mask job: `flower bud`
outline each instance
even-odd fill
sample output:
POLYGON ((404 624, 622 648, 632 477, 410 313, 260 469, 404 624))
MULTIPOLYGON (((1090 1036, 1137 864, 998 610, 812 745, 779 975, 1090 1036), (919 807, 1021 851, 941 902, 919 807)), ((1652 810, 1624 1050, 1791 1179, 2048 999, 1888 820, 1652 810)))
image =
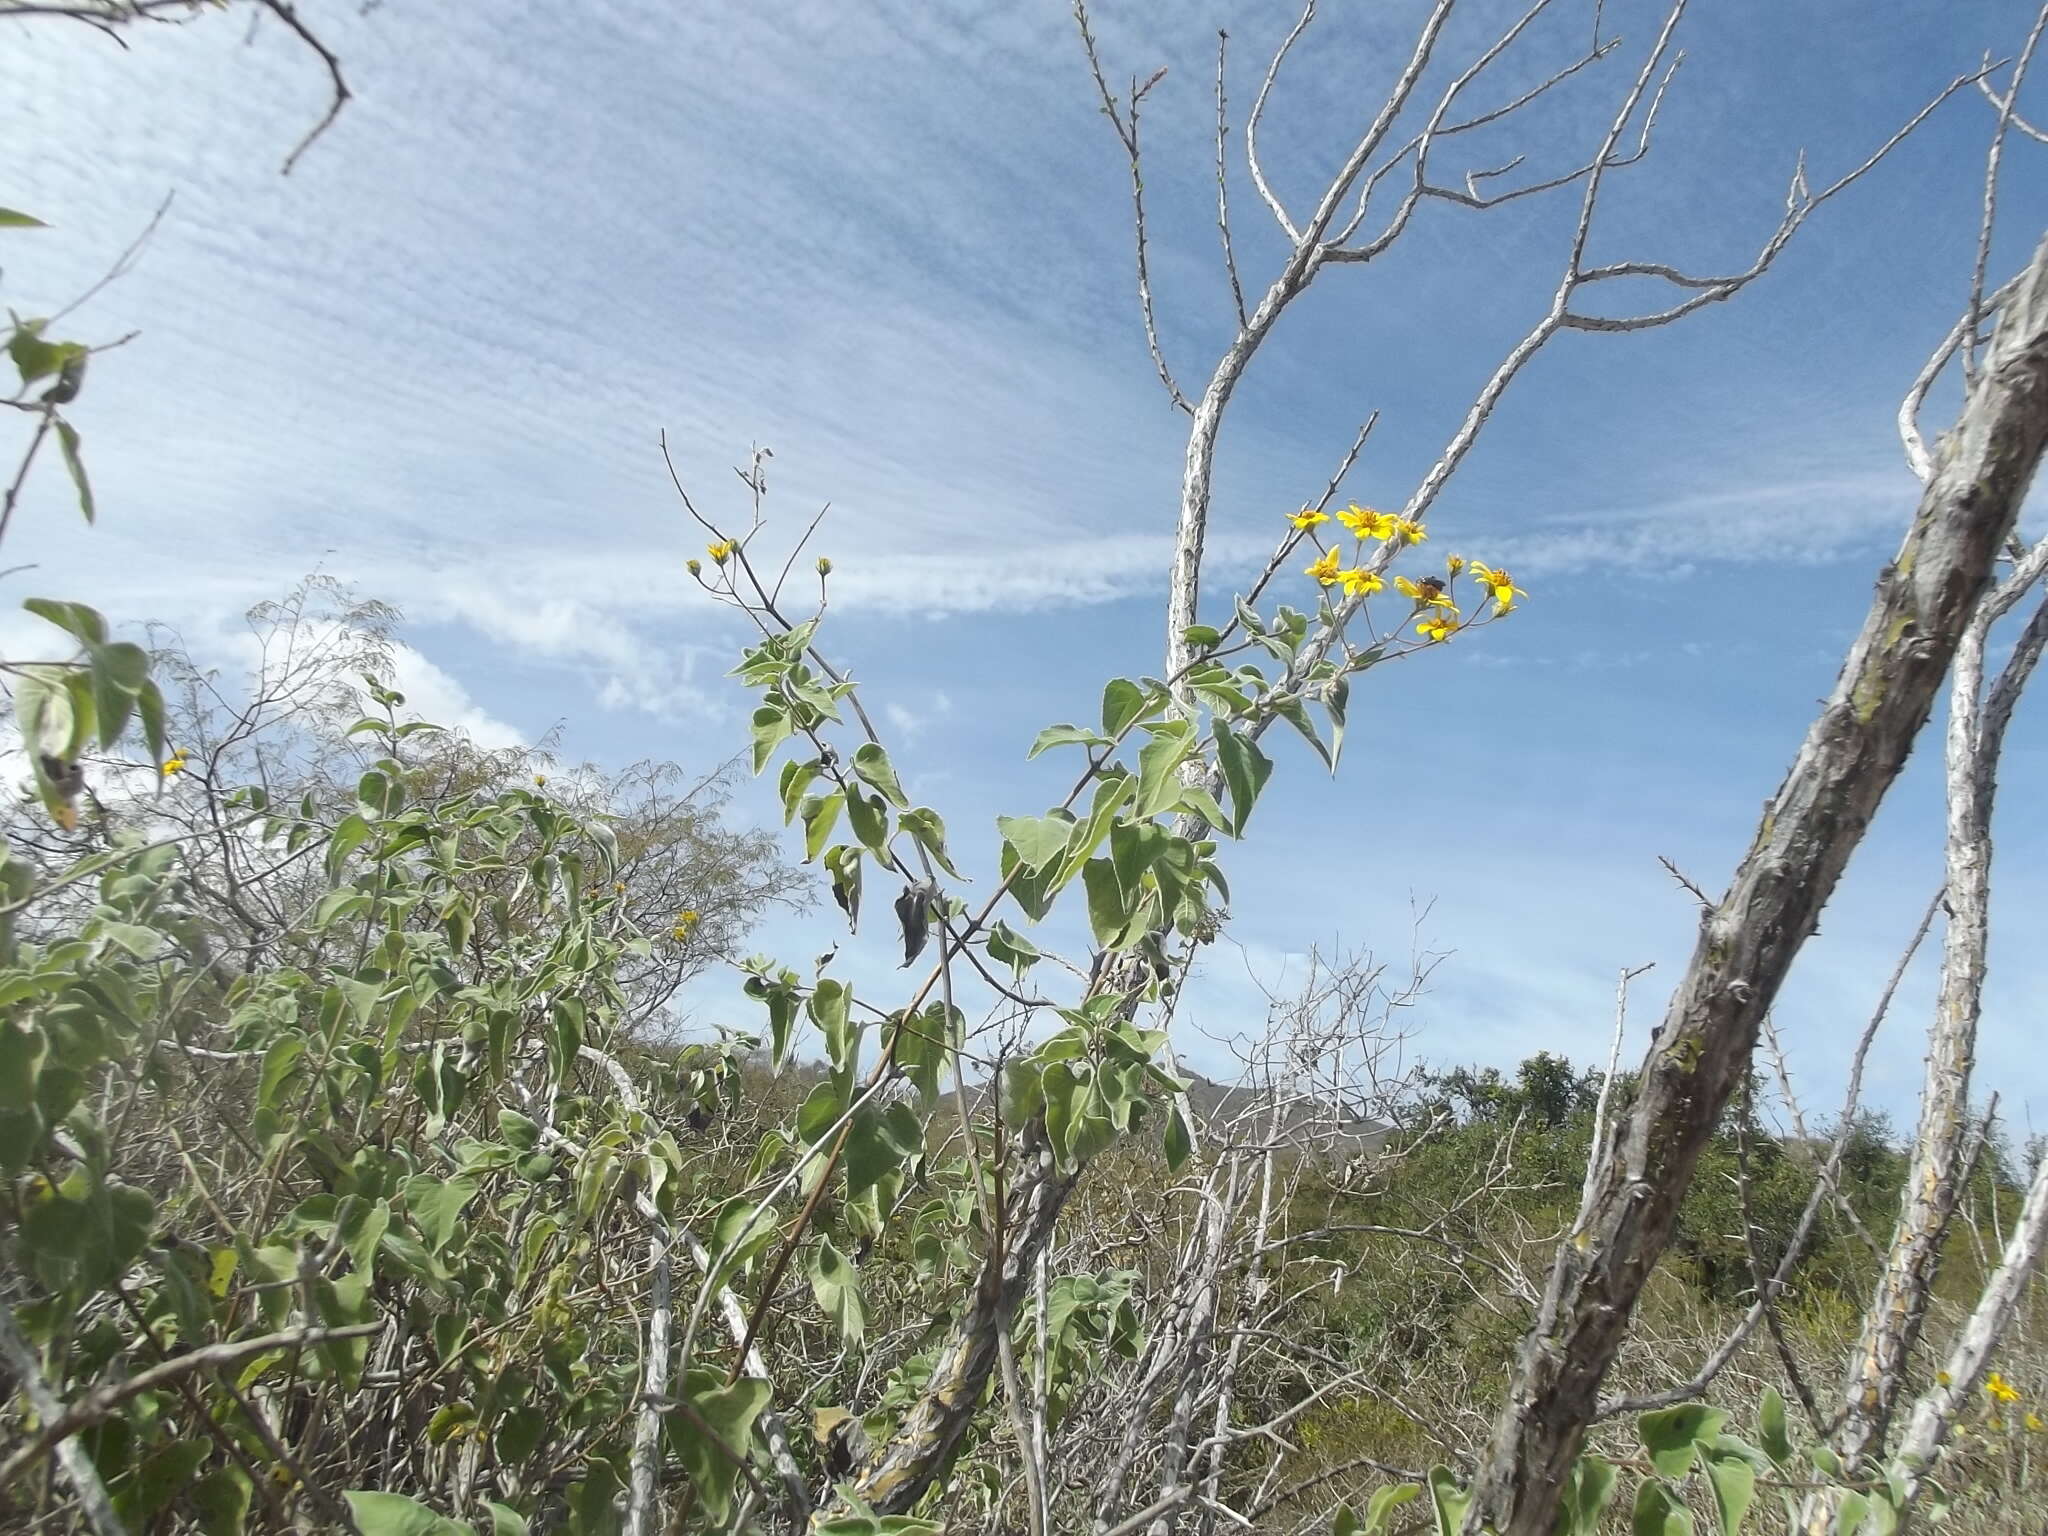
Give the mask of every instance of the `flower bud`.
POLYGON ((832 563, 829 558, 821 556, 816 560, 816 569, 820 576, 829 575, 832 569, 832 563))

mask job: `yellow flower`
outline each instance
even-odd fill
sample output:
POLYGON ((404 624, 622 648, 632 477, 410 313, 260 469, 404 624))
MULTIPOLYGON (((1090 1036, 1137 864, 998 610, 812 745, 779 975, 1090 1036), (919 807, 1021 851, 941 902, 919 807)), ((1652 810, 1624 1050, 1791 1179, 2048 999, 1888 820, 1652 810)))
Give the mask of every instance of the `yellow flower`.
POLYGON ((1432 644, 1444 641, 1460 627, 1454 610, 1450 612, 1432 611, 1416 627, 1416 632, 1432 644))
POLYGON ((159 771, 161 777, 168 778, 186 770, 187 760, 182 751, 174 751, 172 755, 162 764, 159 771))
POLYGON ((1938 1385, 1944 1387, 1951 1385, 1952 1379, 1951 1374, 1944 1370, 1937 1373, 1936 1380, 1938 1385))
POLYGON ((822 576, 829 575, 833 567, 831 560, 827 557, 819 556, 816 562, 817 573, 822 576))
POLYGON ((1323 586, 1334 585, 1340 578, 1340 556, 1336 548, 1324 552, 1321 557, 1305 570, 1305 574, 1315 579, 1323 586))
POLYGON ((546 775, 536 774, 533 780, 536 787, 545 787, 547 780, 546 775))
POLYGON ((718 542, 707 546, 707 551, 715 563, 722 565, 732 555, 736 546, 732 540, 718 542))
POLYGON ((2024 1417, 2024 1427, 2031 1432, 2041 1432, 2044 1428, 2044 1422, 2038 1414, 2029 1410, 2024 1417))
POLYGON ((1384 584, 1378 575, 1362 568, 1353 568, 1340 571, 1338 575, 1347 597, 1368 596, 1383 590, 1384 584))
POLYGON ((1288 521, 1297 529, 1305 531, 1328 521, 1328 516, 1320 511, 1306 507, 1297 513, 1288 515, 1288 521))
POLYGON ((1426 577, 1419 584, 1403 576, 1396 576, 1395 581, 1396 589, 1419 605, 1440 608, 1455 612, 1455 607, 1444 591, 1444 583, 1436 577, 1426 577))
POLYGON ((1413 544, 1425 541, 1428 535, 1420 523, 1402 517, 1392 519, 1394 526, 1393 532, 1400 542, 1406 544, 1413 544))
POLYGON ((1391 515, 1353 504, 1338 514, 1338 520, 1356 536, 1362 540, 1367 538, 1386 539, 1395 531, 1399 520, 1391 515))
POLYGON ((1486 593, 1489 599, 1497 603, 1499 612, 1503 614, 1512 610, 1514 597, 1528 595, 1515 585, 1506 570, 1496 569, 1474 561, 1471 568, 1474 578, 1486 593))
POLYGON ((1999 1373, 1994 1370, 1985 1381, 1984 1390, 1994 1402, 2009 1403, 2019 1400, 2021 1394, 1999 1373))
POLYGON ((1448 574, 1453 577, 1459 574, 1464 568, 1466 563, 1462 556, 1455 554, 1447 555, 1446 563, 1448 574))
POLYGON ((613 889, 615 894, 624 895, 627 889, 626 883, 621 881, 613 883, 613 889))

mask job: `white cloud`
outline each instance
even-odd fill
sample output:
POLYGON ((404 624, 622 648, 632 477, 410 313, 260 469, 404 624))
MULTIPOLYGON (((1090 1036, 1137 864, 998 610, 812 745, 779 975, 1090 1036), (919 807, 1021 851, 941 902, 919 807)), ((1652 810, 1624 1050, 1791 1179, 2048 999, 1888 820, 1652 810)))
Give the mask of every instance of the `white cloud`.
POLYGON ((1902 539, 1918 497, 1918 487, 1903 467, 1895 473, 1873 472, 1803 479, 1768 480, 1677 495, 1653 504, 1599 509, 1542 519, 1529 531, 1494 540, 1503 562, 1534 575, 1610 568, 1680 578, 1703 566, 1814 564, 1902 539))
POLYGON ((460 682, 411 646, 400 645, 393 654, 394 687, 405 695, 410 716, 464 732, 483 748, 495 750, 527 745, 521 731, 479 707, 460 682))

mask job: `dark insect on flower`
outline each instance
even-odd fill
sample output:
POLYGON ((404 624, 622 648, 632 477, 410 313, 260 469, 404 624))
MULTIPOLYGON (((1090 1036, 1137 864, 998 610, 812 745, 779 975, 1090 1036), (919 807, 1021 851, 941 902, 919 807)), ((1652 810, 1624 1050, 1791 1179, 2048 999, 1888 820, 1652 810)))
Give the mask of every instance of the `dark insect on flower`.
POLYGON ((1417 585, 1425 601, 1432 600, 1442 595, 1445 590, 1445 582, 1437 576, 1427 576, 1418 581, 1417 585))

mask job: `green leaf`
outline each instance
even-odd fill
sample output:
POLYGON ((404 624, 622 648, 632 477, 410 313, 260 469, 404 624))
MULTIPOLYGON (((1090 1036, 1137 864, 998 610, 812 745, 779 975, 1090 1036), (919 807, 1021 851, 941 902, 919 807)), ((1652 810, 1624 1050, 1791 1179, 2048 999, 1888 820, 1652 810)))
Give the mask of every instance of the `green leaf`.
POLYGON ((815 859, 829 840, 845 803, 845 794, 836 791, 823 797, 807 796, 800 802, 799 811, 805 830, 806 864, 815 859))
POLYGON ((1129 922, 1123 887, 1110 859, 1091 859, 1084 867, 1083 875, 1086 888, 1091 931, 1098 948, 1110 948, 1129 922))
POLYGON ((1756 1471, 1746 1460, 1738 1456, 1717 1456, 1705 1460, 1705 1470, 1713 1491, 1721 1536, 1738 1536, 1754 1496, 1756 1471))
POLYGON ((1765 1387, 1761 1397, 1758 1419, 1758 1435, 1760 1447, 1775 1465, 1782 1467, 1793 1457, 1793 1448, 1787 1428, 1786 1403, 1776 1387, 1765 1387))
POLYGON ((59 373, 66 361, 83 350, 77 343, 51 343, 41 336, 47 320, 33 319, 16 323, 8 341, 8 352, 16 366, 24 387, 44 377, 59 373))
POLYGON ((263 1060, 259 1080, 258 1104, 267 1107, 274 1107, 280 1089, 307 1044, 304 1036, 294 1033, 279 1037, 267 1048, 263 1060))
POLYGON ((486 1500, 484 1505, 491 1519, 491 1536, 528 1536, 529 1528, 527 1520, 502 1502, 486 1500))
POLYGON ((1060 888, 1061 865, 1054 863, 1040 870, 1032 870, 1022 864, 1013 845, 1005 841, 1000 848, 999 869, 1004 889, 1032 921, 1041 921, 1047 915, 1060 888))
POLYGON ((1420 1484, 1405 1482, 1380 1488, 1371 1496, 1363 1523, 1360 1527, 1361 1536, 1383 1536, 1388 1529, 1389 1518, 1395 1510, 1419 1497, 1422 1491, 1420 1484))
POLYGON ((1116 1128, 1099 1071, 1074 1097, 1072 1116, 1066 1136, 1067 1153, 1075 1165, 1091 1159, 1115 1140, 1116 1128))
POLYGON ((864 1336, 864 1315, 859 1295, 859 1274, 850 1260, 826 1237, 821 1236, 808 1261, 809 1275, 814 1295, 820 1307, 833 1321, 847 1346, 858 1348, 864 1336))
POLYGON ((137 711, 143 727, 146 747, 152 765, 159 765, 164 761, 166 744, 165 713, 161 692, 153 681, 146 681, 136 696, 137 711))
POLYGON ((1126 729, 1146 712, 1147 702, 1145 690, 1138 684, 1128 679, 1116 678, 1106 685, 1102 702, 1102 730, 1104 735, 1112 739, 1120 738, 1126 729))
POLYGON ((1447 1467, 1439 1466, 1432 1468, 1427 1476, 1438 1536, 1459 1536, 1471 1495, 1461 1488, 1447 1467))
POLYGON ((946 846, 944 824, 937 812, 927 807, 917 807, 902 811, 898 819, 900 829, 909 834, 940 869, 953 878, 964 879, 950 859, 946 846))
POLYGON ((835 1072, 849 1078, 856 1070, 860 1031, 852 1024, 850 1015, 851 993, 845 983, 833 978, 824 978, 817 983, 808 1001, 808 1013, 825 1038, 828 1060, 835 1072))
POLYGON ((356 792, 357 803, 368 817, 388 818, 397 814, 404 804, 406 797, 403 783, 380 767, 372 767, 360 777, 356 792))
POLYGON ((67 762, 74 760, 87 732, 80 727, 74 698, 67 684, 68 674, 64 669, 34 666, 21 669, 15 688, 15 714, 25 745, 39 754, 67 762))
POLYGON ((47 1055, 48 1041, 42 1029, 31 1021, 17 1023, 0 1021, 0 1111, 19 1112, 34 1108, 36 1104, 36 1080, 47 1055))
POLYGON ((1275 713, 1292 725, 1307 741, 1327 768, 1334 766, 1330 749, 1323 743, 1312 722, 1301 699, 1292 695, 1278 694, 1270 700, 1275 713))
POLYGON ((113 1490, 115 1512, 127 1528, 146 1527, 176 1496, 185 1491, 212 1450, 212 1441, 202 1438, 175 1441, 154 1452, 113 1490))
POLYGON ((989 927, 986 948, 990 959, 1010 967, 1014 976, 1020 980, 1025 970, 1042 958, 1041 951, 999 919, 989 927))
POLYGON ((1027 761, 1043 752, 1061 745, 1078 744, 1090 747, 1107 747, 1114 744, 1108 738, 1073 724, 1056 724, 1041 730, 1027 753, 1027 761))
POLYGON ((89 526, 94 522, 96 509, 93 495, 79 451, 80 443, 79 434, 69 422, 59 417, 55 422, 64 461, 77 493, 82 514, 89 526))
POLYGON ((898 1015, 895 1060, 916 1088, 927 1111, 936 1097, 940 1074, 948 1059, 955 1030, 942 1000, 931 1004, 921 1013, 906 1020, 898 1015))
POLYGON ((779 705, 762 705, 753 712, 751 723, 752 753, 753 771, 758 775, 764 768, 778 746, 792 734, 793 728, 787 710, 779 705))
POLYGON ((1331 724, 1331 738, 1329 758, 1330 766, 1333 772, 1340 758, 1344 737, 1350 685, 1347 679, 1339 677, 1330 681, 1325 688, 1323 703, 1331 724))
POLYGON ((1217 645, 1221 638, 1220 631, 1211 626, 1198 624, 1188 626, 1183 632, 1183 644, 1192 651, 1201 651, 1217 645))
POLYGON ((1692 1536, 1694 1522, 1682 1503, 1666 1485, 1655 1479, 1647 1478, 1639 1485, 1632 1515, 1631 1536, 1692 1536))
POLYGON ((1069 813, 1057 811, 1041 817, 998 817, 997 824, 1002 838, 1015 852, 1018 863, 1030 870, 1040 869, 1065 852, 1075 822, 1069 813))
POLYGON ((1214 727, 1217 753, 1233 811, 1228 828, 1233 836, 1241 836, 1248 818, 1272 772, 1273 765, 1251 737, 1239 735, 1220 722, 1214 727))
POLYGON ((1870 1501, 1862 1492, 1844 1491, 1836 1506, 1833 1530, 1837 1536, 1861 1536, 1861 1529, 1870 1510, 1870 1501))
POLYGON ((815 1146, 836 1125, 844 1112, 847 1094, 844 1082, 836 1077, 828 1077, 813 1088, 798 1110, 794 1125, 797 1135, 806 1146, 815 1146))
POLYGON ((1230 821, 1209 791, 1199 784, 1182 787, 1175 809, 1192 813, 1197 816, 1209 827, 1229 833, 1231 829, 1230 821))
POLYGON ((24 609, 48 621, 72 635, 88 648, 105 644, 107 631, 105 620, 95 609, 77 602, 31 597, 23 602, 24 609))
MULTIPOLYGON (((1166 1112, 1163 1133, 1163 1148, 1170 1173, 1177 1173, 1186 1163, 1193 1152, 1193 1129, 1185 1097, 1177 1096, 1166 1112)), ((1416 1485, 1405 1485, 1414 1490, 1416 1485)))
POLYGON ((570 1485, 567 1491, 570 1507, 569 1536, 617 1536, 620 1528, 614 1501, 621 1482, 615 1468, 607 1459, 592 1457, 587 1463, 584 1477, 570 1485))
POLYGON ((1558 1536, 1597 1536, 1604 1513, 1615 1494, 1619 1469, 1613 1464, 1595 1456, 1581 1456, 1572 1466, 1562 1500, 1563 1523, 1558 1536))
POLYGON ((880 796, 869 796, 853 785, 847 785, 846 804, 849 826, 858 840, 879 857, 884 853, 890 834, 889 813, 880 796))
POLYGON ((862 745, 853 753, 852 764, 855 774, 900 810, 907 809, 909 805, 887 752, 877 744, 870 742, 862 745))
POLYGON ((443 1180, 422 1173, 407 1179, 403 1187, 408 1211, 424 1239, 430 1252, 439 1253, 454 1235, 464 1209, 477 1193, 477 1180, 466 1176, 443 1180))
POLYGON ((860 905, 863 874, 860 849, 850 845, 837 845, 826 851, 824 862, 835 902, 847 916, 850 930, 856 930, 860 905))
POLYGON ((523 1153, 538 1148, 541 1138, 541 1127, 538 1122, 515 1110, 501 1107, 497 1112, 497 1122, 500 1134, 508 1145, 523 1153))
POLYGON ((1193 727, 1186 721, 1171 721, 1157 728, 1139 754, 1139 784, 1134 812, 1138 817, 1151 818, 1178 802, 1181 787, 1176 776, 1180 765, 1188 758, 1195 745, 1193 727))
POLYGON ((923 1126, 914 1109, 906 1103, 896 1102, 883 1111, 870 1103, 856 1111, 848 1132, 844 1157, 849 1202, 854 1200, 902 1166, 921 1147, 923 1126))
MULTIPOLYGON (((1887 1487, 1883 1489, 1873 1488, 1867 1492, 1868 1507, 1859 1526, 1855 1528, 1855 1536, 1895 1536, 1901 1526, 1900 1510, 1906 1502, 1902 1488, 1887 1487)), ((1928 1524, 1936 1523, 1943 1517, 1923 1503, 1923 1510, 1928 1524)), ((1887 1473, 1888 1483, 1898 1483, 1896 1473, 1887 1473)))
POLYGON ((197 1480, 186 1494, 187 1501, 196 1510, 198 1525, 204 1536, 243 1536, 254 1487, 247 1475, 237 1466, 211 1472, 197 1480))
POLYGON ((759 1378, 744 1378, 730 1386, 714 1385, 721 1379, 709 1371, 690 1371, 682 1394, 694 1411, 693 1415, 676 1414, 670 1421, 679 1455, 713 1529, 722 1527, 729 1517, 737 1468, 731 1456, 746 1457, 752 1440, 755 1424, 770 1398, 770 1383, 759 1378), (716 1444, 699 1426, 700 1422, 718 1438, 716 1444))
POLYGON ((361 815, 352 813, 339 822, 330 836, 326 868, 330 880, 336 875, 352 851, 369 838, 372 830, 369 824, 361 815))
POLYGON ((803 761, 793 759, 786 763, 780 775, 779 792, 785 815, 785 826, 794 820, 805 792, 821 771, 822 765, 819 759, 803 761))
POLYGON ((1001 1085, 999 1106, 1005 1125, 1020 1127, 1029 1121, 1045 1104, 1041 1068, 1029 1060, 1014 1060, 1005 1065, 1001 1085))
POLYGON ((1105 776, 1098 784, 1086 820, 1076 824, 1069 835, 1064 858, 1058 866, 1052 866, 1052 889, 1057 890, 1073 879, 1110 833, 1120 813, 1136 791, 1136 779, 1130 775, 1119 771, 1105 776))
POLYGON ((1726 1412, 1698 1403, 1687 1403, 1643 1413, 1637 1421, 1638 1432, 1659 1474, 1674 1481, 1683 1478, 1691 1468, 1697 1448, 1714 1440, 1726 1418, 1726 1412))
POLYGON ((10 208, 0 207, 0 228, 45 228, 49 227, 44 221, 10 208))
POLYGON ((1111 857, 1119 882, 1129 897, 1135 899, 1139 892, 1142 876, 1155 865, 1166 852, 1172 839, 1165 829, 1150 820, 1119 823, 1111 832, 1111 857))
POLYGON ((369 1491, 348 1491, 343 1494, 356 1524, 365 1536, 476 1536, 473 1526, 442 1517, 418 1502, 399 1494, 369 1491))
POLYGON ((120 739, 148 676, 148 657, 140 646, 126 641, 93 648, 90 653, 90 666, 100 742, 103 748, 111 749, 120 739))
POLYGON ((527 1459, 539 1445, 546 1428, 546 1415, 538 1408, 528 1404, 510 1410, 499 1423, 493 1442, 497 1458, 502 1465, 515 1466, 527 1459))

